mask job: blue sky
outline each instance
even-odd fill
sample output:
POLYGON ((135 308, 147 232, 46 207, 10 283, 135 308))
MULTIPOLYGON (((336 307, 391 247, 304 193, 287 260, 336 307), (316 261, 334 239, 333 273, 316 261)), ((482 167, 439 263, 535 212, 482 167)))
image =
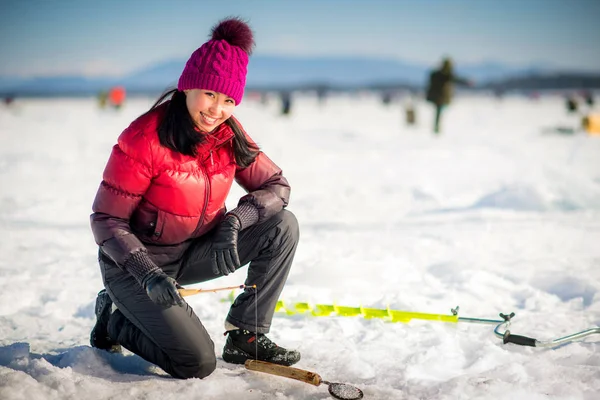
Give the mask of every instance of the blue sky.
POLYGON ((600 0, 304 0, 298 1, 276 0, 210 0, 1 0, 0 6, 0 75, 37 76, 51 76, 72 74, 92 76, 125 74, 164 60, 176 58, 185 59, 207 39, 211 26, 222 17, 236 15, 248 19, 254 31, 257 44, 255 54, 270 55, 345 55, 386 57, 425 64, 437 64, 442 56, 450 55, 459 63, 495 61, 517 66, 548 64, 555 67, 600 72, 600 0))

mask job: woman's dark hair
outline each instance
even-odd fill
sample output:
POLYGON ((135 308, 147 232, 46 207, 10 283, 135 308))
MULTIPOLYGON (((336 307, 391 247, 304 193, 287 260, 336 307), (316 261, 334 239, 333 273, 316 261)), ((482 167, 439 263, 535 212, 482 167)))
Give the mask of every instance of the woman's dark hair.
MULTIPOLYGON (((199 134, 196 128, 195 122, 189 113, 186 104, 186 97, 185 93, 176 89, 171 89, 162 94, 149 111, 157 108, 170 97, 170 101, 166 106, 165 114, 158 128, 158 134, 161 145, 178 152, 186 155, 193 156, 197 156, 197 146, 205 141, 204 136, 199 134)), ((259 148, 255 144, 248 141, 242 129, 232 117, 225 121, 231 128, 234 133, 233 146, 235 160, 237 165, 242 168, 248 167, 255 159, 259 152, 259 148)))

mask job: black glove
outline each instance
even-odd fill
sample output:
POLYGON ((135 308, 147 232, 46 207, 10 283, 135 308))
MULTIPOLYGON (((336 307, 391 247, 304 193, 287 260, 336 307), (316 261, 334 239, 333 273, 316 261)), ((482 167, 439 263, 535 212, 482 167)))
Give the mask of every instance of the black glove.
POLYGON ((178 286, 176 280, 168 276, 162 270, 158 269, 147 274, 141 283, 151 300, 158 305, 168 307, 175 305, 184 306, 184 301, 177 289, 178 286))
POLYGON ((227 215, 217 229, 212 247, 211 254, 212 267, 214 275, 227 275, 234 272, 240 266, 240 262, 237 247, 238 236, 241 226, 239 219, 233 215, 227 215))

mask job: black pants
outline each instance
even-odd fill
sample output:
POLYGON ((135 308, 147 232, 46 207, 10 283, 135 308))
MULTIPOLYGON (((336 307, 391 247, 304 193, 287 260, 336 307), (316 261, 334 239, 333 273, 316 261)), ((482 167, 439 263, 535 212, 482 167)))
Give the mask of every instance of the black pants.
MULTIPOLYGON (((154 304, 143 289, 131 275, 108 260, 101 258, 100 265, 106 290, 118 308, 110 317, 108 329, 110 337, 132 352, 157 365, 175 378, 207 377, 216 367, 214 343, 189 304, 165 308, 154 304)), ((284 210, 264 222, 250 227, 241 232, 238 241, 238 252, 242 265, 249 263, 246 281, 247 286, 257 284, 258 294, 252 289, 247 289, 237 297, 228 314, 227 321, 240 328, 265 333, 269 331, 276 303, 287 279, 299 238, 298 222, 291 212, 284 210)), ((206 281, 220 277, 213 274, 210 259, 210 252, 212 244, 212 233, 195 240, 189 247, 180 263, 163 266, 163 270, 183 285, 206 281)))

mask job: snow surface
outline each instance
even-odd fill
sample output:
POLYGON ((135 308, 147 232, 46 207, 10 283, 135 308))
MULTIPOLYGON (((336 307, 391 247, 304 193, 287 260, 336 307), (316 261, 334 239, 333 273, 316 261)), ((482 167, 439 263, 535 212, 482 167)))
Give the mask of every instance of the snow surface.
MULTIPOLYGON (((402 105, 384 106, 374 94, 338 95, 320 106, 312 96, 296 94, 291 117, 279 117, 276 97, 265 106, 248 98, 235 113, 269 156, 282 167, 293 188, 289 209, 299 218, 302 239, 282 298, 286 303, 303 302, 393 309, 445 314, 459 304, 460 316, 498 319, 498 313, 516 312, 511 332, 547 341, 600 325, 600 136, 559 134, 554 128, 577 125, 577 118, 566 114, 562 97, 549 95, 534 99, 510 95, 502 100, 483 96, 459 96, 443 117, 444 132, 438 138, 431 134, 432 108, 421 100, 417 104, 417 127, 406 127, 402 105)), ((131 399, 328 399, 327 388, 254 372, 218 361, 217 370, 206 379, 176 380, 129 351, 119 356, 92 349, 87 341, 93 324, 95 295, 102 286, 89 219, 91 205, 112 145, 121 131, 152 104, 152 98, 131 99, 120 112, 99 109, 94 98, 80 99, 18 99, 13 108, 0 108, 0 399, 131 399)), ((357 317, 317 317, 276 313, 270 337, 279 344, 303 352, 298 367, 318 373, 327 381, 348 383, 363 389, 366 399, 598 399, 600 391, 600 334, 551 349, 505 345, 493 333, 494 325, 414 320, 407 324, 357 317)), ((223 321, 228 310, 227 291, 187 297, 214 339, 219 357, 224 342, 223 321)), ((244 283, 243 271, 202 285, 211 288, 244 283)), ((235 187, 227 203, 233 207, 243 192, 235 187)))

